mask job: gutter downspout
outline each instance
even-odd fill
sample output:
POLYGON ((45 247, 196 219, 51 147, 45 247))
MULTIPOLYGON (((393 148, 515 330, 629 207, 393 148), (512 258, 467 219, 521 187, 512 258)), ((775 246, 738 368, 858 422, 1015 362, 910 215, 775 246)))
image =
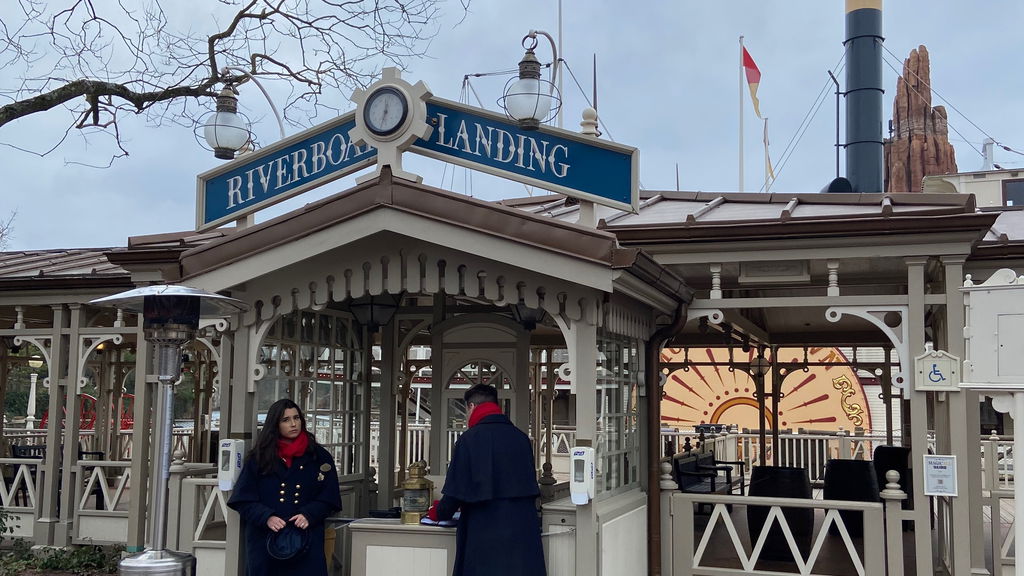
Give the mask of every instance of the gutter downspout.
POLYGON ((664 343, 682 331, 686 321, 688 309, 688 302, 680 302, 674 317, 672 323, 656 331, 648 342, 645 366, 645 378, 647 397, 648 429, 647 456, 648 461, 647 518, 648 548, 648 576, 661 576, 661 530, 660 463, 661 457, 660 422, 660 403, 661 399, 660 376, 660 349, 664 343))

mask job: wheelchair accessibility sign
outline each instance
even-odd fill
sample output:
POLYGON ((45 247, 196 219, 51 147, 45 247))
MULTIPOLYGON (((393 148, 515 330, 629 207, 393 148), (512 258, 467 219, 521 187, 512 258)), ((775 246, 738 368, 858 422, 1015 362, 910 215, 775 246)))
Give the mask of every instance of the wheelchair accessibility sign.
POLYGON ((926 343, 926 349, 925 353, 915 358, 915 364, 916 370, 914 386, 917 391, 958 391, 960 382, 960 359, 944 351, 932 349, 931 343, 926 343))

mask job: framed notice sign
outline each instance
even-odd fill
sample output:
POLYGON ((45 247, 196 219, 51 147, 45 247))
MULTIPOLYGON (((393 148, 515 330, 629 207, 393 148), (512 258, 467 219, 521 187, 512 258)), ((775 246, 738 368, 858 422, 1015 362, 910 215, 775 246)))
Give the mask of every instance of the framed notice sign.
POLYGON ((958 496, 956 469, 956 456, 950 455, 924 455, 924 495, 929 496, 958 496))

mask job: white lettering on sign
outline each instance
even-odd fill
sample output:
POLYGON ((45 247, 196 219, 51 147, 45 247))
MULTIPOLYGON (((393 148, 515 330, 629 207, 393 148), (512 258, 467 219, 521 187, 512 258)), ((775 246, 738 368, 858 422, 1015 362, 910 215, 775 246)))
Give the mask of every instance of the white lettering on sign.
POLYGON ((559 178, 567 177, 570 167, 567 147, 562 144, 553 145, 545 140, 522 134, 514 135, 503 129, 472 122, 473 135, 470 134, 471 129, 464 120, 459 121, 453 137, 449 126, 446 126, 447 115, 438 113, 438 124, 435 131, 437 144, 448 148, 477 156, 485 157, 503 164, 512 164, 520 169, 543 173, 549 173, 559 178))
POLYGON ((270 159, 260 165, 248 170, 244 174, 231 177, 227 180, 226 203, 229 210, 256 199, 257 195, 266 195, 270 192, 315 177, 324 170, 365 154, 373 149, 369 146, 358 146, 343 134, 339 133, 334 135, 325 143, 321 141, 311 143, 308 147, 299 149, 270 159))

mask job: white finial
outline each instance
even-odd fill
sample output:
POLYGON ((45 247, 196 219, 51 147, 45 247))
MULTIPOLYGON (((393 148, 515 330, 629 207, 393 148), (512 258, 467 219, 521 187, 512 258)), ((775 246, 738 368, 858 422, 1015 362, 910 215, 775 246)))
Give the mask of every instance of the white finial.
POLYGON ((580 123, 581 129, 581 133, 589 136, 600 137, 601 133, 598 128, 598 115, 596 110, 591 107, 585 107, 582 113, 583 120, 580 123))

